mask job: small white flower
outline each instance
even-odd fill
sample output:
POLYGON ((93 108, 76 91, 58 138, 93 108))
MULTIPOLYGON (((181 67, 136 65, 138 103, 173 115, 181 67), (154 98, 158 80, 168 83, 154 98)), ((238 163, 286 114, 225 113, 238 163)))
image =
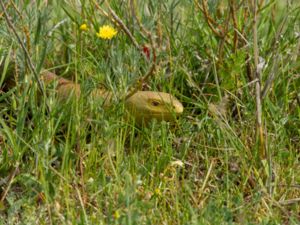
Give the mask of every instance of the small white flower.
POLYGON ((261 72, 266 66, 266 62, 264 58, 260 57, 259 58, 259 64, 257 66, 257 72, 261 72))
POLYGON ((184 165, 184 163, 180 160, 176 160, 171 162, 171 166, 178 167, 176 166, 180 167, 183 167, 184 165))

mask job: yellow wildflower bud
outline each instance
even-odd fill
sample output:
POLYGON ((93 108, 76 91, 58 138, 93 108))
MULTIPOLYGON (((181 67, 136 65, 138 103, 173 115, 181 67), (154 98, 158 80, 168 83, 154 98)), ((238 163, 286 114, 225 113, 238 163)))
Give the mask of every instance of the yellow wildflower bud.
POLYGON ((116 210, 113 215, 113 216, 115 219, 119 219, 120 218, 120 214, 118 210, 116 210))
POLYGON ((83 23, 85 24, 83 24, 78 28, 82 31, 87 31, 88 29, 88 28, 87 24, 83 23))
POLYGON ((161 196, 161 190, 158 188, 156 188, 154 192, 157 196, 161 196))

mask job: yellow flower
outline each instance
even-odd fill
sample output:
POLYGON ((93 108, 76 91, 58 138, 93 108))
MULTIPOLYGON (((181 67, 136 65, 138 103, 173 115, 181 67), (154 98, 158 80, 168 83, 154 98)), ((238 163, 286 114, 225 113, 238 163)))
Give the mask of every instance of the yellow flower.
POLYGON ((82 31, 87 31, 88 29, 88 28, 87 24, 83 23, 85 24, 83 24, 78 28, 82 31))
POLYGON ((113 215, 113 216, 115 219, 119 219, 120 218, 120 214, 118 210, 116 210, 113 215))
POLYGON ((99 32, 95 34, 98 36, 96 37, 99 37, 103 39, 112 39, 117 33, 117 32, 114 28, 107 25, 105 25, 99 28, 99 32))
POLYGON ((157 196, 161 196, 161 190, 158 188, 156 188, 154 192, 157 196))

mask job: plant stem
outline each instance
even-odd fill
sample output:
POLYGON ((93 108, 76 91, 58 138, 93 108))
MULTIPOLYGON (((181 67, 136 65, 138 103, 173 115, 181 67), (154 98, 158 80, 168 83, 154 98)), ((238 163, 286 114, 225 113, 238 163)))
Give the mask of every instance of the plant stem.
POLYGON ((260 155, 260 159, 262 160, 266 158, 263 129, 262 116, 262 111, 261 90, 261 69, 260 71, 258 67, 259 61, 259 54, 258 43, 257 22, 257 7, 258 3, 257 0, 253 0, 253 12, 254 16, 253 27, 253 41, 254 61, 254 68, 255 66, 254 73, 254 77, 257 79, 255 87, 256 105, 256 131, 259 144, 260 155))

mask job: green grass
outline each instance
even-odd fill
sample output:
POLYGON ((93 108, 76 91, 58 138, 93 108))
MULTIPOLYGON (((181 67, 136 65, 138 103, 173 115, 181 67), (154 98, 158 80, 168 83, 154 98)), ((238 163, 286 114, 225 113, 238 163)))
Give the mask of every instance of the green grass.
MULTIPOLYGON (((0 63, 7 65, 1 72, 0 83, 4 89, 6 77, 17 70, 19 81, 15 87, 0 94, 0 198, 0 224, 300 224, 300 168, 300 98, 299 94, 300 80, 299 36, 300 32, 300 6, 294 1, 288 7, 280 1, 264 1, 258 14, 258 34, 259 56, 266 61, 262 71, 262 87, 273 71, 275 79, 262 104, 267 159, 261 159, 259 155, 259 143, 256 137, 256 118, 255 85, 251 84, 249 69, 254 70, 253 48, 252 15, 245 16, 244 11, 250 6, 248 1, 239 1, 242 8, 236 9, 237 25, 244 37, 239 36, 238 45, 234 48, 234 29, 232 20, 227 20, 227 11, 220 15, 219 1, 209 1, 209 15, 225 28, 228 23, 228 40, 224 41, 214 33, 193 1, 168 0, 138 1, 136 11, 143 25, 155 38, 157 57, 157 69, 144 88, 172 93, 185 105, 184 115, 172 124, 153 121, 148 127, 136 127, 131 119, 126 121, 124 104, 120 99, 149 68, 150 64, 134 46, 126 34, 118 28, 118 35, 109 41, 98 38, 95 34, 102 25, 109 24, 114 26, 112 20, 102 15, 90 0, 47 1, 6 1, 4 3, 18 33, 25 45, 38 72, 43 68, 52 68, 62 76, 72 78, 82 84, 84 93, 78 101, 71 100, 62 104, 56 97, 52 87, 47 87, 47 97, 40 94, 35 78, 25 62, 26 58, 16 37, 8 26, 0 9, 0 63), (103 84, 115 94, 114 104, 107 109, 87 96, 93 85, 103 84), (86 22, 90 29, 86 32, 80 31, 79 26, 86 22), (227 113, 225 118, 217 112, 220 108, 227 113), (11 61, 17 63, 15 67, 8 67, 11 61), (229 104, 222 104, 227 96, 229 104)), ((128 1, 111 0, 111 7, 128 27, 140 45, 149 44, 147 37, 142 33, 132 16, 128 1)), ((106 5, 98 3, 107 11, 106 5)))

